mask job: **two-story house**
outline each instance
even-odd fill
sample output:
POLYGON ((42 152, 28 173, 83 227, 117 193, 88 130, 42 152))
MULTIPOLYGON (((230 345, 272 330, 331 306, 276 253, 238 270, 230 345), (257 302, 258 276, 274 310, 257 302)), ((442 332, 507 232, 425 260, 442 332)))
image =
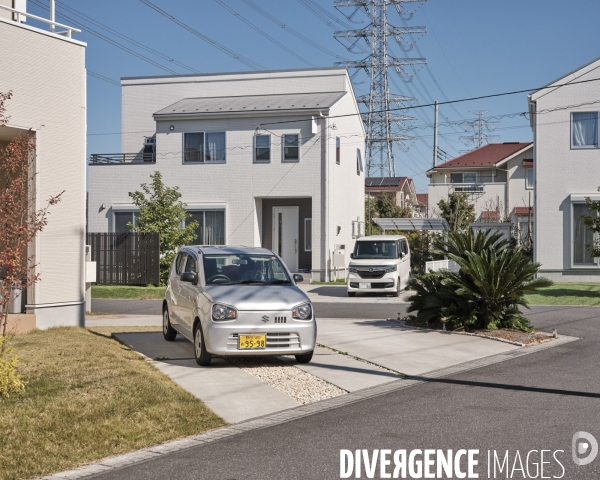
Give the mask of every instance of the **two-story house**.
POLYGON ((600 146, 598 141, 600 85, 600 58, 554 81, 543 88, 529 95, 530 121, 534 136, 535 197, 535 225, 534 259, 542 264, 540 274, 555 281, 600 281, 600 260, 591 256, 588 247, 598 238, 582 224, 582 215, 596 215, 587 208, 586 197, 600 201, 600 146))
POLYGON ((199 223, 195 244, 237 244, 266 247, 278 253, 292 271, 312 271, 314 279, 328 279, 334 252, 344 246, 348 258, 364 217, 364 128, 346 68, 316 69, 126 78, 122 78, 122 151, 127 153, 116 155, 92 155, 89 167, 89 232, 126 232, 128 222, 135 222, 136 209, 127 193, 140 189, 154 171, 160 171, 166 185, 179 187, 191 218, 199 223))
POLYGON ((430 217, 439 216, 438 203, 442 200, 447 200, 450 193, 464 193, 475 207, 476 221, 510 221, 516 224, 522 237, 527 236, 534 204, 533 143, 493 143, 482 146, 439 165, 427 171, 430 182, 428 186, 428 209, 430 217))
POLYGON ((405 208, 409 209, 413 217, 424 217, 426 213, 426 201, 416 193, 413 179, 406 177, 367 177, 365 180, 365 190, 368 196, 376 197, 386 193, 393 193, 396 205, 401 208, 405 208))
POLYGON ((36 183, 31 186, 36 210, 42 207, 49 197, 63 192, 60 202, 50 208, 47 224, 30 246, 28 253, 36 265, 34 273, 41 279, 25 292, 27 314, 19 324, 21 330, 66 325, 84 325, 85 191, 86 181, 85 141, 86 123, 86 81, 85 58, 86 44, 74 38, 79 30, 48 19, 28 14, 26 0, 0 0, 0 92, 12 92, 12 98, 5 104, 9 118, 8 125, 0 129, 0 146, 4 146, 14 138, 31 129, 34 136, 36 183))

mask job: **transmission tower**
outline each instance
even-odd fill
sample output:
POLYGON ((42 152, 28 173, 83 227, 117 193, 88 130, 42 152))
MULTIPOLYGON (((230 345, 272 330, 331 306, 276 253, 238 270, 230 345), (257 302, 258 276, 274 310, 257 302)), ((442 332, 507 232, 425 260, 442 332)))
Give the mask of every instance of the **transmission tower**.
POLYGON ((371 22, 363 29, 339 31, 335 32, 334 37, 339 40, 350 40, 350 45, 345 47, 351 52, 356 52, 356 44, 363 39, 372 52, 364 59, 356 61, 336 62, 336 65, 365 70, 370 80, 370 94, 356 98, 359 102, 365 104, 368 110, 363 116, 366 128, 366 148, 367 176, 396 176, 394 157, 394 143, 403 150, 407 150, 417 138, 406 134, 407 129, 417 119, 411 116, 396 114, 389 110, 404 108, 416 102, 416 98, 389 94, 388 69, 393 68, 404 81, 410 81, 417 72, 414 68, 411 74, 406 67, 417 65, 423 66, 427 61, 423 58, 397 58, 388 52, 388 37, 392 37, 404 52, 408 52, 426 31, 426 27, 396 27, 388 23, 388 7, 392 5, 403 20, 410 20, 414 13, 406 8, 405 4, 421 5, 427 0, 334 0, 335 8, 346 7, 354 7, 354 11, 350 14, 343 13, 352 22, 358 11, 364 11, 371 22), (415 41, 407 41, 403 35, 421 34, 415 41))
POLYGON ((459 137, 466 145, 474 145, 474 149, 486 144, 501 138, 497 135, 491 135, 487 133, 493 131, 499 124, 499 122, 492 122, 485 119, 484 115, 490 111, 479 110, 469 112, 475 115, 475 120, 462 122, 461 125, 462 125, 473 130, 473 134, 471 135, 459 137))

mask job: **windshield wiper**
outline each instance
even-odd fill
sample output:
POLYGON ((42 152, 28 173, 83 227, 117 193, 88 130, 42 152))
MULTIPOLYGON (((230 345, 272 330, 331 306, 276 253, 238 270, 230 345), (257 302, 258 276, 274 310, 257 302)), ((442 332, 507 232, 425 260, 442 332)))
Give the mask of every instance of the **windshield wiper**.
POLYGON ((248 284, 267 284, 267 282, 255 280, 245 280, 241 281, 237 281, 220 283, 214 283, 211 285, 227 285, 248 284))
POLYGON ((285 280, 277 279, 269 283, 273 285, 278 284, 288 284, 292 282, 289 280, 285 280))

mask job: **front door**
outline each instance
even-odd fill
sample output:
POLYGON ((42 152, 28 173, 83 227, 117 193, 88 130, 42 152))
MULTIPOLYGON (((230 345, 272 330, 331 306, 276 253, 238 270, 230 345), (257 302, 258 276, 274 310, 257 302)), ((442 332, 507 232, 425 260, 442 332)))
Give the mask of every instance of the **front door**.
POLYGON ((285 207, 273 207, 273 243, 272 250, 282 258, 288 269, 292 272, 298 272, 299 227, 299 207, 295 206, 287 206, 285 207))

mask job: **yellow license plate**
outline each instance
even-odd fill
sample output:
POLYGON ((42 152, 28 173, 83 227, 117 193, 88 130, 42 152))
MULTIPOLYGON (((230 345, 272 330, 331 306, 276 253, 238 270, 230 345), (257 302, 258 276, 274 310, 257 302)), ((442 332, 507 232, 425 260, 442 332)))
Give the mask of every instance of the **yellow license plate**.
POLYGON ((266 334, 256 334, 242 335, 240 334, 238 338, 238 349, 262 349, 266 348, 266 334))

